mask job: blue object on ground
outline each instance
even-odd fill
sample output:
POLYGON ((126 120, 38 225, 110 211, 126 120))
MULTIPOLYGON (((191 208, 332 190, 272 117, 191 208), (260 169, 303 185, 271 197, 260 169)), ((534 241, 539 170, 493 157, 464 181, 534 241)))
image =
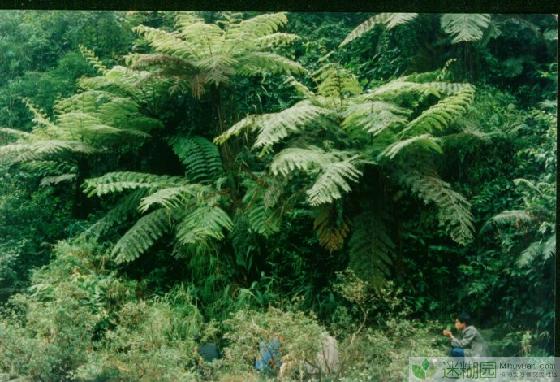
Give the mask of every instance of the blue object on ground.
POLYGON ((453 347, 455 348, 452 348, 450 353, 451 357, 464 357, 464 349, 460 348, 459 348, 453 347))
POLYGON ((260 357, 257 358, 255 362, 255 368, 260 371, 274 371, 279 369, 281 365, 281 361, 280 342, 277 338, 275 338, 267 343, 263 341, 259 344, 260 350, 260 357))

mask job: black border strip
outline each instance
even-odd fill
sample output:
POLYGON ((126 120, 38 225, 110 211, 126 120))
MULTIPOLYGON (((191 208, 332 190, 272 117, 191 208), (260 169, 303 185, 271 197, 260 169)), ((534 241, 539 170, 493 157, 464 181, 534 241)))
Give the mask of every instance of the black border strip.
POLYGON ((506 1, 492 0, 441 0, 435 1, 423 0, 120 0, 116 1, 104 0, 0 0, 0 9, 100 10, 201 10, 216 11, 223 10, 239 11, 243 10, 262 11, 290 11, 357 12, 361 11, 370 12, 390 11, 440 13, 438 12, 475 13, 479 12, 490 13, 559 13, 558 0, 510 0, 506 1))

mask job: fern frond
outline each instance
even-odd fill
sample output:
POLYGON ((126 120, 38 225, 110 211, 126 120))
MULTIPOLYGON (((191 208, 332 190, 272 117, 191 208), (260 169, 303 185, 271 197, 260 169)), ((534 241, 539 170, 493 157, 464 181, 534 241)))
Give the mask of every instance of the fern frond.
POLYGON ((33 114, 34 117, 33 117, 32 121, 39 126, 45 127, 48 128, 55 128, 55 126, 43 112, 32 103, 29 99, 25 98, 23 100, 29 111, 33 114))
POLYGON ((374 213, 367 211, 355 217, 352 222, 352 233, 348 243, 349 249, 349 267, 360 277, 371 282, 375 285, 389 275, 390 269, 394 256, 395 245, 390 236, 384 221, 374 213))
POLYGON ((453 121, 467 112, 468 108, 472 103, 474 99, 474 87, 470 86, 465 86, 460 92, 452 96, 444 98, 414 119, 409 123, 407 128, 402 132, 404 137, 408 137, 424 133, 428 133, 432 134, 435 132, 442 131, 448 127, 453 121))
POLYGON ((129 216, 137 214, 137 208, 141 199, 144 194, 144 190, 139 189, 120 198, 112 209, 108 211, 105 215, 85 230, 81 235, 84 237, 92 237, 97 239, 106 232, 125 221, 126 221, 129 216))
POLYGON ((49 186, 56 185, 63 182, 67 182, 76 179, 76 174, 74 173, 71 173, 67 174, 52 176, 47 176, 42 178, 40 184, 42 186, 49 186))
POLYGON ((504 211, 494 216, 485 223, 481 229, 481 232, 485 232, 493 226, 491 225, 511 225, 519 228, 523 225, 531 224, 535 219, 528 211, 522 210, 510 210, 508 211, 504 211))
POLYGON ((491 19, 489 14, 444 14, 441 18, 441 26, 444 31, 453 37, 452 43, 477 41, 481 39, 485 30, 487 29, 490 24, 491 19))
POLYGON ((307 126, 314 123, 318 123, 332 115, 330 110, 317 106, 315 106, 306 101, 301 101, 291 107, 277 113, 258 115, 252 115, 245 118, 237 123, 221 135, 214 139, 216 143, 222 144, 232 137, 237 136, 244 132, 260 131, 252 148, 259 149, 263 152, 269 151, 273 145, 288 137, 292 134, 300 132, 307 126))
POLYGON ((0 128, 0 144, 5 144, 11 142, 28 140, 32 136, 30 133, 15 129, 9 128, 0 128))
POLYGON ((237 58, 239 66, 237 69, 239 74, 249 76, 260 74, 300 74, 305 73, 305 69, 302 65, 279 54, 270 52, 256 51, 253 52, 249 51, 237 58))
POLYGON ((203 205, 198 207, 191 212, 187 213, 183 219, 178 223, 176 233, 177 240, 183 245, 192 248, 197 252, 209 249, 214 241, 221 241, 224 237, 223 230, 232 230, 233 224, 227 213, 218 206, 207 205, 203 205))
POLYGON ((345 219, 337 216, 335 208, 331 206, 320 208, 313 222, 313 227, 316 232, 320 244, 326 249, 331 252, 339 250, 343 247, 344 242, 350 230, 350 228, 345 219))
POLYGON ((83 56, 88 62, 91 65, 100 73, 103 74, 107 73, 108 69, 99 59, 92 50, 89 49, 82 45, 79 46, 80 51, 83 56))
POLYGON ((250 231, 257 233, 267 238, 276 233, 279 232, 282 220, 281 208, 274 208, 279 197, 278 192, 282 192, 281 187, 276 187, 275 183, 267 184, 268 188, 257 182, 252 179, 245 179, 243 183, 247 189, 243 199, 244 208, 243 212, 246 217, 247 223, 250 231))
POLYGON ((28 143, 16 143, 0 146, 0 160, 10 163, 17 163, 26 162, 34 160, 42 160, 62 158, 66 154, 88 155, 97 151, 89 145, 82 142, 76 141, 50 140, 39 140, 39 141, 28 143))
POLYGON ((147 212, 152 206, 157 205, 169 209, 185 207, 188 203, 205 202, 210 201, 211 193, 207 186, 205 186, 198 184, 190 184, 181 186, 165 188, 160 189, 153 193, 143 198, 140 203, 139 208, 140 212, 147 212))
POLYGON ((439 139, 432 136, 428 134, 424 134, 403 140, 397 141, 390 145, 382 152, 378 156, 378 160, 389 159, 393 159, 397 155, 404 149, 412 145, 433 151, 439 154, 443 153, 441 146, 439 144, 439 139))
POLYGON ((159 52, 175 56, 186 60, 195 59, 198 55, 196 48, 183 40, 179 34, 165 31, 161 29, 148 27, 143 25, 134 28, 135 32, 139 34, 158 52, 159 52))
POLYGON ((554 233, 546 241, 538 240, 531 243, 521 254, 517 261, 518 266, 522 267, 527 266, 537 259, 547 260, 548 259, 556 254, 556 234, 554 233))
POLYGON ((186 168, 186 175, 190 182, 205 183, 210 182, 215 180, 222 175, 223 171, 222 160, 219 152, 217 146, 205 138, 197 136, 195 137, 175 137, 171 142, 173 150, 186 168))
POLYGON ((317 72, 313 73, 314 80, 318 82, 317 93, 318 94, 325 97, 331 97, 337 99, 343 98, 361 93, 362 89, 358 80, 354 74, 349 70, 337 64, 330 63, 321 66, 317 72))
POLYGON ((273 13, 263 14, 244 20, 237 24, 230 24, 228 30, 228 34, 230 34, 232 39, 237 40, 252 40, 264 37, 275 33, 279 28, 287 23, 287 19, 286 12, 273 13))
POLYGON ((405 24, 413 20, 417 17, 417 13, 381 13, 371 17, 359 25, 345 37, 345 39, 340 43, 339 47, 344 46, 368 32, 378 25, 382 25, 389 29, 391 29, 399 25, 405 24))
POLYGON ((361 171, 355 166, 362 160, 358 155, 343 151, 338 151, 326 152, 316 147, 308 148, 288 148, 282 151, 275 156, 270 166, 270 170, 274 176, 281 175, 285 177, 296 171, 301 171, 307 174, 319 174, 311 188, 306 191, 309 204, 314 206, 329 203, 342 197, 343 193, 351 191, 350 182, 356 181, 361 175, 361 171))
POLYGON ((99 197, 107 194, 120 192, 128 190, 143 189, 154 191, 158 189, 185 184, 186 182, 183 177, 167 176, 161 176, 145 173, 126 171, 121 171, 117 172, 111 172, 99 177, 86 180, 84 184, 84 190, 90 197, 94 195, 99 197))
POLYGON ((136 259, 150 248, 154 242, 163 236, 170 229, 170 217, 167 211, 162 208, 149 213, 141 217, 118 241, 115 245, 111 253, 117 263, 125 263, 130 262, 136 259))
POLYGON ((347 110, 345 118, 342 123, 342 127, 346 129, 352 129, 357 128, 362 129, 375 136, 388 129, 392 129, 404 126, 408 121, 408 117, 411 113, 410 111, 391 103, 380 101, 364 101, 350 106, 347 110))
POLYGON ((435 176, 429 175, 412 174, 401 177, 401 182, 409 186, 412 192, 423 200, 426 204, 433 203, 438 209, 438 219, 440 223, 446 230, 452 239, 461 245, 465 245, 472 240, 474 228, 473 223, 473 218, 470 209, 470 203, 460 194, 454 191, 448 183, 435 176))
POLYGON ((342 198, 343 194, 352 191, 349 182, 355 182, 361 177, 362 172, 356 168, 356 164, 360 159, 358 155, 354 155, 335 162, 321 164, 322 169, 321 173, 311 188, 306 191, 310 205, 315 206, 331 203, 336 200, 342 198))

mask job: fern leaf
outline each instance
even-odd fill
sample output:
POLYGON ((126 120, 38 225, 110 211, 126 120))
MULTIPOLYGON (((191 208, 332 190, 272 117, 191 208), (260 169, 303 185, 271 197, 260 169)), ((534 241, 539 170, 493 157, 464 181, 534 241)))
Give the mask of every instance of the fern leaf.
POLYGON ((399 25, 405 24, 413 20, 417 17, 417 13, 381 13, 371 17, 359 25, 345 37, 345 39, 340 43, 340 47, 344 46, 368 32, 378 25, 384 25, 387 29, 391 29, 399 25))
POLYGON ((311 188, 306 191, 308 198, 309 205, 316 206, 331 203, 336 200, 342 198, 343 194, 351 191, 350 182, 356 182, 363 173, 356 168, 356 164, 359 160, 359 156, 355 155, 335 162, 327 163, 322 163, 322 168, 321 173, 311 188))
POLYGON ((331 97, 337 99, 343 98, 361 93, 362 89, 358 80, 354 74, 349 70, 341 66, 341 65, 329 63, 321 66, 317 72, 313 73, 314 80, 318 82, 317 93, 318 94, 325 97, 331 97))
POLYGON ((331 111, 321 107, 312 105, 306 101, 301 101, 293 106, 280 112, 255 116, 253 115, 247 117, 237 123, 220 136, 215 139, 215 142, 222 144, 232 137, 237 136, 244 132, 260 131, 252 148, 259 149, 264 153, 270 151, 273 145, 288 137, 292 134, 300 132, 307 126, 314 123, 318 123, 332 115, 331 111))
POLYGON ((165 234, 169 230, 170 224, 170 218, 166 209, 159 209, 141 217, 118 241, 115 245, 112 251, 112 255, 117 263, 125 263, 133 261, 148 250, 153 244, 157 240, 165 234))
POLYGON ((407 128, 403 132, 403 136, 413 136, 417 134, 428 133, 432 134, 435 132, 444 130, 455 120, 466 113, 468 108, 472 103, 474 99, 474 87, 470 86, 465 86, 465 88, 455 95, 444 98, 417 117, 409 123, 407 128))
POLYGON ((389 275, 390 269, 394 256, 395 246, 382 219, 374 213, 369 212, 365 212, 353 218, 352 225, 352 233, 349 242, 349 266, 357 275, 363 279, 373 283, 374 285, 389 275))
POLYGON ((223 171, 222 160, 219 152, 217 146, 205 138, 201 137, 175 137, 171 142, 173 150, 186 168, 187 177, 190 181, 200 183, 205 183, 213 181, 222 175, 223 171))
POLYGON ((106 74, 108 70, 108 69, 99 59, 92 50, 89 49, 82 45, 80 45, 79 48, 81 53, 84 57, 98 72, 102 74, 106 74))
POLYGON ((357 128, 365 130, 375 136, 388 129, 404 126, 408 121, 408 117, 411 112, 405 109, 391 103, 380 101, 367 101, 356 104, 350 106, 347 111, 346 116, 342 123, 342 127, 346 129, 352 129, 357 128))
POLYGON ((542 240, 538 240, 531 243, 521 254, 517 261, 517 265, 521 267, 527 266, 533 263, 537 259, 547 260, 548 259, 556 254, 556 235, 554 232, 544 243, 542 240))
POLYGON ((186 214, 184 218, 178 223, 176 233, 177 240, 184 246, 192 248, 197 252, 209 249, 214 241, 221 241, 224 237, 223 230, 232 230, 233 224, 227 213, 217 206, 208 205, 204 205, 198 207, 191 212, 186 214))
POLYGON ((313 222, 313 227, 316 232, 320 244, 326 249, 331 252, 339 250, 343 247, 344 242, 350 230, 350 228, 344 218, 339 218, 336 213, 336 211, 331 205, 320 209, 313 222))
POLYGON ((401 181, 410 187, 412 193, 420 197, 426 204, 431 203, 435 204, 438 209, 438 219, 443 227, 445 227, 451 238, 456 242, 462 245, 465 245, 472 240, 474 228, 472 215, 470 211, 470 203, 461 195, 453 190, 449 184, 436 176, 412 174, 407 176, 402 176, 401 181))
POLYGON ((452 43, 477 41, 481 39, 485 30, 488 28, 491 19, 489 14, 444 14, 441 18, 441 26, 444 31, 453 37, 452 43))
POLYGON ((435 138, 428 134, 423 134, 418 136, 403 140, 400 140, 390 145, 382 152, 378 155, 378 160, 389 159, 393 159, 397 155, 404 149, 412 145, 433 151, 437 153, 442 154, 443 153, 442 149, 439 144, 439 140, 435 138))
POLYGON ((181 186, 165 188, 159 190, 143 198, 140 203, 139 208, 140 212, 147 212, 152 206, 157 205, 169 209, 185 207, 189 202, 194 203, 200 201, 209 201, 211 197, 208 187, 198 184, 190 184, 181 186))
POLYGON ((94 195, 101 196, 112 193, 122 192, 127 190, 144 189, 154 191, 161 188, 171 187, 184 184, 186 180, 182 177, 166 176, 161 176, 137 172, 124 171, 120 172, 111 172, 99 177, 86 180, 84 186, 84 190, 90 197, 94 195))

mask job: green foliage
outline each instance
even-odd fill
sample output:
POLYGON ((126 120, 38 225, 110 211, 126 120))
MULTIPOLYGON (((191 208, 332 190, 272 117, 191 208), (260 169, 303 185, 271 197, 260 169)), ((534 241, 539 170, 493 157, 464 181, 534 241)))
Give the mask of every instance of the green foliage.
POLYGON ((303 380, 404 380, 410 355, 444 356, 449 342, 439 334, 453 313, 469 311, 491 342, 496 355, 551 355, 553 343, 553 266, 556 250, 556 39, 557 20, 551 15, 520 15, 383 13, 374 15, 235 12, 8 12, 0 13, 0 229, 0 380, 88 381, 303 380), (278 339, 281 345, 282 367, 259 373, 253 365, 262 344, 278 339), (319 374, 318 350, 336 337, 339 365, 319 374), (196 349, 208 341, 218 346, 222 358, 210 363, 202 359, 196 349))
POLYGON ((201 137, 194 137, 190 138, 180 137, 174 137, 172 142, 173 152, 180 158, 186 169, 186 175, 189 180, 196 183, 200 182, 202 183, 216 180, 223 172, 221 157, 216 146, 206 139, 201 137))
POLYGON ((444 14, 441 18, 441 26, 444 31, 453 37, 453 43, 477 41, 481 40, 484 32, 491 22, 491 18, 489 14, 444 14))

